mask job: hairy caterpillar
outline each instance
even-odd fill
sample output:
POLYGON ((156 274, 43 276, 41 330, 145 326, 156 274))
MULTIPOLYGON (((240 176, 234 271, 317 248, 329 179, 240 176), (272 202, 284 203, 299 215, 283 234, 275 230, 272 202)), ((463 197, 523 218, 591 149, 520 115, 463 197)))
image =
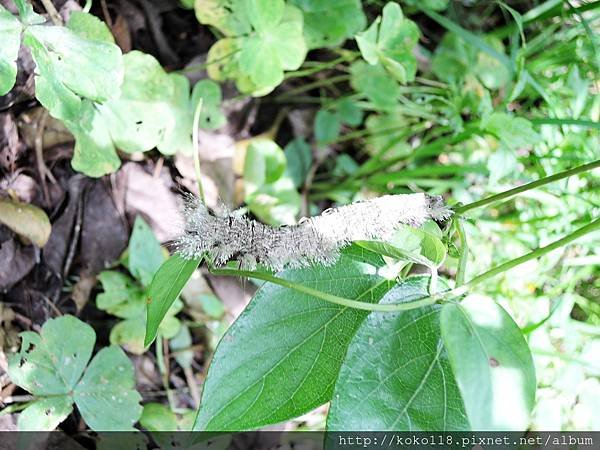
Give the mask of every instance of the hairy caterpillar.
POLYGON ((302 267, 317 263, 330 266, 338 257, 340 250, 353 241, 375 239, 384 240, 390 237, 401 223, 417 227, 428 219, 442 221, 447 219, 452 213, 441 197, 418 193, 402 195, 389 195, 328 210, 318 216, 303 219, 296 225, 275 228, 251 219, 237 212, 227 212, 221 215, 210 212, 200 200, 193 196, 187 198, 184 210, 185 228, 183 234, 175 241, 176 249, 185 258, 199 257, 207 252, 215 264, 221 265, 232 259, 238 259, 243 267, 252 269, 259 263, 273 270, 279 270, 285 267, 302 267))

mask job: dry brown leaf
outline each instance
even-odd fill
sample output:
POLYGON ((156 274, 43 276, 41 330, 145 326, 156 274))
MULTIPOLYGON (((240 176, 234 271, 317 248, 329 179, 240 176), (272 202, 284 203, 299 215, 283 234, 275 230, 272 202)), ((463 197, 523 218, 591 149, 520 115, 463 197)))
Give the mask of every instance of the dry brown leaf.
POLYGON ((21 202, 3 198, 0 202, 0 223, 4 224, 14 232, 30 241, 39 247, 43 247, 47 242, 51 232, 51 225, 48 217, 44 211, 36 206, 21 202))

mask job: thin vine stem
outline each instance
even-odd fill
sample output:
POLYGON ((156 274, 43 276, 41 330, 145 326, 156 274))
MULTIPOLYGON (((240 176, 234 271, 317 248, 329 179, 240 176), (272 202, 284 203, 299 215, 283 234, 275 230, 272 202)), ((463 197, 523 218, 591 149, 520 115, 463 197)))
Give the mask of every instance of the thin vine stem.
POLYGON ((237 276, 252 278, 270 282, 320 299, 332 303, 347 307, 369 311, 390 312, 394 312, 413 309, 433 304, 439 299, 437 298, 426 298, 409 303, 395 304, 373 304, 337 296, 324 292, 266 273, 235 269, 236 268, 213 268, 209 267, 209 272, 214 275, 237 276))
POLYGON ((587 225, 552 243, 532 251, 522 256, 499 265, 475 277, 468 282, 453 289, 445 291, 411 302, 396 304, 373 304, 332 295, 264 272, 257 272, 232 268, 209 268, 210 273, 215 275, 238 276, 258 279, 282 286, 323 300, 332 303, 347 307, 374 312, 396 312, 409 310, 431 305, 444 300, 464 295, 471 287, 496 276, 528 261, 539 258, 559 248, 564 246, 589 233, 600 229, 600 218, 593 221, 587 225))
POLYGON ((463 286, 471 286, 482 282, 522 264, 545 255, 552 251, 567 245, 579 238, 587 234, 600 229, 600 218, 597 218, 588 224, 582 227, 562 238, 549 244, 524 255, 506 262, 475 277, 463 286))
POLYGON ((455 279, 456 285, 460 286, 464 284, 465 277, 469 251, 468 243, 461 217, 457 217, 454 222, 460 243, 460 251, 458 261, 458 266, 455 279))
POLYGON ((563 171, 540 179, 503 192, 490 196, 469 204, 456 207, 454 210, 457 214, 461 214, 473 209, 488 205, 514 196, 518 194, 562 179, 600 167, 600 159, 565 171, 563 171))
POLYGON ((204 99, 200 98, 194 112, 193 123, 192 136, 194 164, 195 175, 198 187, 199 195, 203 203, 205 203, 205 196, 202 184, 201 177, 201 167, 199 153, 199 122, 203 104, 203 100, 204 99))

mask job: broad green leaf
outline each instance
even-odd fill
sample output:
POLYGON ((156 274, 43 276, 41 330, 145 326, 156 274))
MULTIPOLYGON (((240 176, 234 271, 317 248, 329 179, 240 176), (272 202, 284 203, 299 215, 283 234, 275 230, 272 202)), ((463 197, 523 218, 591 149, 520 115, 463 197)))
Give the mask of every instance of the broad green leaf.
POLYGON ((366 31, 357 35, 356 40, 363 57, 369 64, 374 65, 379 63, 395 78, 401 83, 405 83, 414 79, 416 71, 416 59, 413 54, 413 49, 419 39, 419 30, 416 24, 403 16, 400 6, 394 2, 389 2, 384 6, 381 17, 377 18, 366 31))
POLYGON ((67 395, 73 390, 80 378, 91 356, 95 340, 94 329, 71 315, 45 321, 40 333, 28 332, 21 333, 22 343, 20 352, 9 356, 8 374, 14 383, 35 395, 42 396, 50 396, 67 395))
POLYGON ((93 430, 110 430, 131 429, 142 411, 138 403, 141 398, 134 388, 133 366, 130 361, 118 347, 103 348, 86 367, 91 356, 96 338, 94 330, 88 325, 72 316, 67 315, 46 321, 40 333, 28 332, 21 333, 22 343, 20 352, 8 357, 8 375, 14 383, 41 398, 25 410, 19 421, 19 429, 52 431, 71 411, 74 401, 86 422, 93 430))
MULTIPOLYGON (((241 0, 228 2, 209 2, 208 11, 211 16, 209 20, 223 24, 227 22, 232 15, 248 16, 253 25, 252 30, 230 29, 225 38, 216 42, 210 50, 207 58, 209 77, 219 81, 234 79, 240 92, 258 96, 266 95, 283 81, 284 70, 295 70, 299 68, 306 56, 307 49, 303 37, 303 17, 301 11, 290 5, 284 5, 282 0, 241 0)), ((196 13, 204 16, 205 12, 199 12, 201 1, 196 4, 196 13)))
POLYGON ((127 152, 147 151, 159 145, 165 136, 172 132, 176 127, 172 101, 176 87, 171 77, 167 74, 159 63, 153 56, 137 51, 131 51, 124 56, 125 74, 120 97, 98 106, 101 115, 112 137, 114 144, 120 149, 127 152))
MULTIPOLYGON (((446 246, 444 245, 439 236, 425 229, 428 222, 421 228, 416 228, 405 225, 400 226, 390 241, 393 244, 408 251, 418 252, 421 255, 433 263, 435 267, 439 267, 445 259, 447 252, 446 246)), ((437 229, 439 231, 434 222, 431 222, 437 229)))
POLYGON ((149 431, 163 432, 172 431, 187 431, 191 430, 195 413, 190 410, 183 411, 183 414, 176 414, 165 405, 157 403, 149 403, 144 406, 142 415, 140 419, 140 424, 149 431))
POLYGON ((355 102, 349 99, 343 99, 336 103, 336 112, 338 117, 341 122, 347 124, 351 126, 357 126, 361 124, 363 118, 363 114, 361 109, 357 106, 355 102))
POLYGON ((373 103, 376 108, 384 110, 393 108, 397 105, 397 100, 400 94, 400 89, 397 83, 389 76, 381 65, 370 65, 362 61, 357 61, 351 65, 351 86, 358 92, 363 94, 373 103))
MULTIPOLYGON (((193 358, 194 360, 194 351, 190 349, 193 343, 191 334, 188 326, 183 325, 179 327, 178 333, 169 340, 169 346, 174 357, 177 362, 182 368, 191 369, 193 358)), ((191 430, 191 423, 189 428, 191 430)))
POLYGON ((340 45, 346 40, 365 27, 366 23, 366 18, 363 12, 360 0, 291 0, 291 4, 301 9, 304 16, 304 34, 307 46, 311 49, 326 47, 332 47, 340 45))
POLYGON ((519 173, 518 168, 518 158, 515 150, 508 148, 504 146, 500 146, 488 157, 487 168, 489 170, 490 176, 489 182, 493 185, 499 183, 503 178, 512 174, 518 176, 519 173))
POLYGON ((243 41, 241 38, 223 38, 216 42, 209 50, 207 56, 207 72, 210 78, 217 81, 224 81, 230 79, 234 79, 240 76, 238 60, 239 55, 243 41))
POLYGON ((51 226, 49 218, 43 210, 34 205, 8 199, 0 199, 0 223, 6 226, 19 235, 30 241, 39 247, 44 247, 50 237, 51 231, 51 226))
POLYGON ((406 3, 420 8, 433 10, 436 11, 440 11, 446 9, 448 5, 449 0, 405 0, 406 3))
POLYGON ((316 114, 314 126, 314 132, 316 141, 321 144, 326 144, 334 140, 338 137, 341 130, 341 125, 338 115, 324 109, 320 109, 316 114))
POLYGON ((225 312, 225 308, 221 300, 213 294, 200 294, 195 298, 194 303, 199 304, 202 309, 208 316, 212 318, 217 319, 221 318, 225 312))
POLYGON ((203 24, 214 26, 227 36, 237 36, 246 34, 251 31, 251 25, 245 10, 245 0, 195 0, 195 10, 198 21, 203 24))
POLYGON ((263 39, 272 44, 272 49, 278 57, 284 70, 295 70, 299 68, 305 59, 307 52, 307 48, 303 36, 303 16, 300 10, 287 4, 281 21, 277 26, 270 28, 263 33, 263 39))
POLYGON ((505 113, 495 112, 483 118, 481 122, 481 129, 495 135, 505 145, 510 149, 515 150, 535 144, 541 139, 538 133, 533 130, 531 122, 526 119, 519 117, 515 117, 505 113))
POLYGON ((120 48, 112 43, 99 40, 91 40, 83 38, 69 28, 54 26, 31 26, 25 31, 25 35, 33 37, 43 48, 45 53, 45 58, 39 59, 34 51, 33 55, 40 77, 54 76, 58 82, 77 95, 94 101, 101 102, 118 97, 123 79, 123 59, 120 48), (51 72, 44 66, 48 64, 52 66, 51 72))
POLYGON ((407 144, 407 135, 406 130, 410 128, 409 122, 403 115, 392 112, 387 114, 372 114, 368 116, 365 123, 370 135, 366 138, 367 149, 371 155, 375 155, 383 159, 390 157, 394 158, 399 156, 408 155, 412 152, 412 148, 407 144))
MULTIPOLYGON (((508 68, 500 61, 496 58, 485 52, 479 52, 477 56, 477 62, 473 69, 474 73, 488 89, 500 89, 508 85, 512 79, 512 75, 508 68)), ((504 47, 500 39, 487 35, 484 39, 486 43, 500 53, 504 54, 504 47)))
POLYGON ((157 146, 158 150, 165 155, 173 155, 177 153, 191 154, 193 150, 192 140, 193 116, 194 111, 191 107, 190 98, 190 85, 188 80, 185 76, 174 73, 170 73, 169 78, 172 85, 171 98, 167 101, 173 126, 165 130, 165 132, 157 146))
POLYGON ((146 330, 144 344, 146 346, 150 345, 155 338, 160 324, 165 316, 187 282, 200 263, 200 259, 185 259, 177 253, 165 261, 154 275, 147 294, 147 313, 146 330))
POLYGON ((114 271, 104 271, 98 276, 104 291, 96 296, 96 305, 99 309, 104 310, 111 314, 121 318, 135 318, 139 319, 140 305, 143 313, 146 298, 144 291, 137 285, 126 275, 120 272, 114 271))
POLYGON ((16 80, 17 70, 17 66, 16 62, 20 46, 22 26, 18 19, 2 6, 0 6, 0 34, 3 40, 0 50, 0 96, 4 95, 11 90, 16 80))
POLYGON ((245 200, 251 212, 264 222, 275 226, 295 223, 296 217, 300 210, 300 197, 291 178, 286 174, 286 159, 283 150, 273 141, 266 139, 254 139, 247 148, 244 164, 244 180, 245 200))
POLYGON ((263 40, 258 36, 251 36, 243 41, 239 58, 239 67, 241 72, 249 77, 252 83, 256 86, 265 86, 273 88, 282 82, 284 77, 282 62, 270 43, 263 40))
POLYGON ((288 143, 285 148, 284 152, 286 159, 286 169, 287 173, 293 181, 295 187, 298 188, 304 184, 312 163, 313 157, 311 148, 305 140, 301 138, 296 138, 288 143))
POLYGON ((461 303, 449 303, 443 306, 440 320, 443 339, 463 399, 470 424, 472 429, 483 431, 521 431, 528 428, 530 414, 535 401, 536 379, 532 357, 528 346, 519 328, 508 314, 497 304, 487 297, 470 296, 461 303))
POLYGON ((66 419, 73 409, 73 401, 67 396, 50 397, 43 398, 32 403, 23 410, 18 419, 18 427, 19 431, 44 431, 53 430, 62 422, 66 419))
POLYGON ((381 255, 393 258, 397 260, 404 260, 429 267, 433 267, 433 263, 426 258, 417 253, 405 250, 387 243, 378 241, 356 241, 356 244, 363 248, 381 255))
POLYGON ((247 149, 244 164, 244 179, 246 195, 250 194, 263 185, 276 182, 284 174, 286 167, 286 160, 284 152, 274 141, 267 139, 254 139, 250 143, 247 149))
POLYGON ((286 225, 290 225, 296 223, 296 218, 300 211, 300 206, 301 198, 297 191, 291 178, 285 175, 272 183, 264 184, 257 189, 246 195, 245 200, 251 212, 257 216, 260 220, 273 226, 286 225))
MULTIPOLYGON (((136 303, 137 316, 118 322, 111 330, 109 338, 111 344, 122 346, 127 352, 138 355, 143 354, 146 350, 144 343, 146 325, 145 318, 141 318, 144 310, 144 303, 136 303)), ((180 301, 176 301, 170 308, 159 327, 158 333, 166 339, 170 339, 176 336, 181 329, 181 322, 174 316, 183 306, 180 301)))
POLYGON ((254 29, 260 32, 276 26, 280 22, 283 15, 285 4, 284 0, 245 0, 246 7, 245 9, 249 20, 254 29))
POLYGON ((105 22, 102 21, 97 17, 91 14, 78 11, 72 11, 66 26, 81 37, 88 40, 115 43, 114 37, 105 22))
POLYGON ((31 34, 26 32, 24 35, 24 43, 30 48, 32 56, 36 64, 35 89, 35 95, 37 99, 49 112, 53 117, 66 122, 76 123, 80 115, 81 103, 81 98, 60 81, 60 74, 57 70, 49 53, 42 43, 31 34))
POLYGON ((205 129, 215 129, 219 128, 225 124, 226 119, 221 109, 222 95, 220 85, 211 80, 202 80, 194 85, 191 98, 191 110, 195 110, 200 99, 202 99, 202 108, 200 116, 200 126, 205 129))
POLYGON ((433 55, 431 68, 433 73, 439 78, 444 81, 452 83, 457 83, 464 79, 465 75, 473 68, 476 62, 477 54, 476 49, 467 44, 454 33, 446 33, 437 47, 433 55))
POLYGON ((73 398, 83 418, 90 428, 94 430, 111 431, 130 431, 140 416, 142 411, 140 394, 135 390, 135 381, 133 365, 125 354, 119 347, 112 346, 103 349, 93 358, 83 377, 73 392, 73 398))
MULTIPOLYGON (((265 283, 256 293, 250 304, 222 338, 215 353, 205 382, 200 410, 194 426, 194 430, 232 430, 251 429, 296 417, 330 400, 335 381, 349 342, 367 314, 365 311, 343 307, 276 285, 265 283)), ((352 246, 344 251, 338 262, 330 267, 313 266, 308 268, 284 270, 279 276, 296 283, 335 295, 367 302, 378 302, 394 283, 376 274, 384 264, 379 256, 352 246)))
POLYGON ((145 222, 141 216, 137 216, 133 228, 128 247, 128 262, 127 266, 131 274, 140 281, 143 286, 148 286, 152 280, 155 273, 164 261, 164 255, 160 244, 149 225, 145 222))
MULTIPOLYGON (((327 423, 327 430, 402 431, 447 431, 468 430, 469 426, 460 394, 441 337, 439 325, 440 306, 434 305, 427 307, 395 313, 371 313, 363 323, 352 340, 341 368, 330 407, 327 423)), ((380 303, 400 303, 412 301, 427 296, 428 277, 419 276, 406 279, 387 293, 380 303)))
POLYGON ((67 123, 67 126, 74 136, 76 141, 74 149, 74 153, 71 164, 74 169, 91 177, 100 177, 114 172, 120 167, 121 162, 117 154, 111 138, 110 132, 104 120, 98 113, 93 103, 89 101, 85 100, 81 103, 79 123, 67 123))
MULTIPOLYGON (((487 52, 481 51, 468 43, 455 33, 447 33, 443 38, 440 44, 436 49, 432 61, 432 71, 442 80, 452 83, 457 83, 467 79, 469 75, 477 77, 487 89, 499 89, 506 85, 511 79, 512 75, 506 65, 496 57, 487 52)), ((473 36, 498 54, 504 55, 504 48, 500 40, 492 36, 473 36)))

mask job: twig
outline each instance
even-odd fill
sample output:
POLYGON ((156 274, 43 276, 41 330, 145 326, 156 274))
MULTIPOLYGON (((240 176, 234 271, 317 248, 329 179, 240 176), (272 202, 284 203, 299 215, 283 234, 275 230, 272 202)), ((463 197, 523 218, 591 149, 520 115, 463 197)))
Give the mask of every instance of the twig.
POLYGON ((48 117, 48 111, 44 108, 37 122, 36 132, 35 134, 34 143, 37 167, 40 180, 45 204, 49 205, 50 201, 48 187, 46 181, 46 175, 48 171, 43 158, 43 135, 45 130, 48 117))
POLYGON ((61 26, 63 25, 63 21, 60 15, 53 4, 51 0, 41 0, 42 3, 44 7, 48 13, 54 25, 61 26))

